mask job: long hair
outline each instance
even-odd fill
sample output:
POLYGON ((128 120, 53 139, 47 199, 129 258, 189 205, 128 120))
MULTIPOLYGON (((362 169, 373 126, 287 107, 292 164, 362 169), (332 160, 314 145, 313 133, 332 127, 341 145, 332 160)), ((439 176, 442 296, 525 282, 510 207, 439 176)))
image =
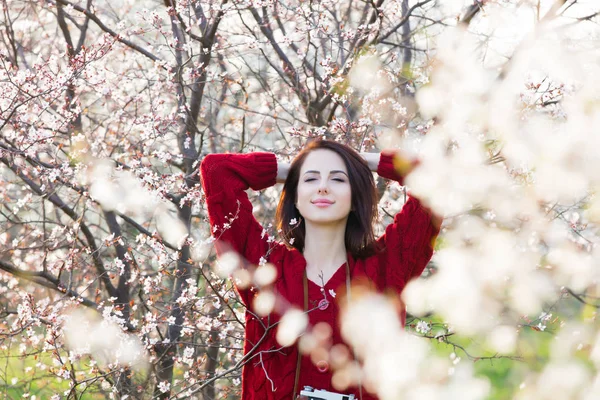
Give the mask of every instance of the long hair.
POLYGON ((309 143, 295 158, 292 163, 282 191, 276 213, 276 224, 282 235, 285 243, 303 253, 305 242, 305 224, 295 203, 301 167, 309 153, 318 149, 326 149, 337 153, 343 160, 347 169, 351 188, 351 209, 347 222, 345 233, 345 246, 354 258, 364 258, 375 253, 375 242, 373 226, 377 218, 378 211, 377 207, 378 199, 376 188, 373 176, 366 161, 352 148, 343 144, 327 140, 317 140, 309 143), (289 223, 294 219, 299 222, 293 226, 289 223))

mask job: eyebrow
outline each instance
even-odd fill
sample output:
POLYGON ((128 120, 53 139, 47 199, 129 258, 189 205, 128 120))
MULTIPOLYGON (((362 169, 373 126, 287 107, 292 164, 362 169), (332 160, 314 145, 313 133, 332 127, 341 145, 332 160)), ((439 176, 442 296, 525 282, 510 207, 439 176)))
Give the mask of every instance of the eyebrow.
MULTIPOLYGON (((330 170, 330 175, 333 174, 337 173, 341 173, 347 176, 348 177, 347 173, 341 170, 332 170, 331 172, 330 170)), ((313 170, 309 170, 304 173, 304 175, 311 173, 315 173, 320 175, 320 171, 313 170)))

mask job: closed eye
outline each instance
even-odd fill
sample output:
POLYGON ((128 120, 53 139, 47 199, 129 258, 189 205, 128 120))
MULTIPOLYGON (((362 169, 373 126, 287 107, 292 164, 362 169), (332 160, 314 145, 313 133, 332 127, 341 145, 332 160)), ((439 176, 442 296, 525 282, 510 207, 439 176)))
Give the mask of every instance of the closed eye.
MULTIPOLYGON (((341 183, 345 182, 345 180, 341 178, 333 178, 332 180, 337 182, 341 182, 341 183)), ((305 182, 309 182, 314 181, 317 179, 315 178, 308 178, 303 181, 305 182)))

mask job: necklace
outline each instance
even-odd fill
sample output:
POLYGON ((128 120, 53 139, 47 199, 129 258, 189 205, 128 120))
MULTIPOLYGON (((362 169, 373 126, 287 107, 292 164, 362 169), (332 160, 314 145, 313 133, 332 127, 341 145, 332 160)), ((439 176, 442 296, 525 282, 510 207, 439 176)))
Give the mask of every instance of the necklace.
MULTIPOLYGON (((317 306, 319 310, 323 311, 327 309, 330 303, 328 299, 327 300, 327 295, 325 291, 325 282, 323 277, 323 273, 322 270, 319 276, 321 279, 322 285, 318 285, 320 286, 320 291, 323 295, 323 297, 319 302, 317 306)), ((328 281, 331 280, 331 276, 328 281)), ((305 275, 307 275, 306 272, 305 270, 305 275)), ((348 271, 345 272, 348 274, 348 271)))

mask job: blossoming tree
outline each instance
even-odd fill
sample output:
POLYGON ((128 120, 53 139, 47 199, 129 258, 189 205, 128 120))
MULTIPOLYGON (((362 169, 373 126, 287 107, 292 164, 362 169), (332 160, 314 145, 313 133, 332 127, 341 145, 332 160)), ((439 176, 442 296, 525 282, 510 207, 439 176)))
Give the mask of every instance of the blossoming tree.
MULTIPOLYGON (((409 284, 403 298, 410 314, 407 331, 400 326, 393 303, 374 293, 351 303, 342 321, 343 334, 363 362, 362 379, 381 398, 597 398, 600 393, 599 268, 598 241, 600 165, 598 126, 600 120, 599 7, 594 0, 427 0, 327 1, 182 0, 109 2, 105 0, 3 1, 0 55, 0 286, 2 382, 10 397, 78 398, 93 394, 101 398, 238 398, 241 366, 261 360, 258 354, 242 352, 243 311, 228 276, 238 271, 235 257, 216 262, 212 247, 220 232, 209 232, 197 165, 210 152, 269 150, 288 160, 310 138, 325 137, 344 142, 363 152, 398 146, 421 161, 407 179, 408 188, 445 219, 434 258, 424 277, 409 284), (520 359, 499 385, 490 385, 490 364, 520 359)), ((278 240, 270 221, 277 201, 277 186, 251 198, 271 240, 278 240)), ((382 227, 403 204, 405 189, 380 183, 382 227)), ((312 335, 295 309, 276 328, 283 341, 293 343, 299 334, 312 335)), ((266 261, 250 280, 268 287, 271 277, 266 261)), ((339 365, 336 373, 353 379, 350 365, 339 365)), ((266 296, 262 308, 268 313, 273 300, 266 296)), ((222 229, 236 229, 234 215, 222 229)))

